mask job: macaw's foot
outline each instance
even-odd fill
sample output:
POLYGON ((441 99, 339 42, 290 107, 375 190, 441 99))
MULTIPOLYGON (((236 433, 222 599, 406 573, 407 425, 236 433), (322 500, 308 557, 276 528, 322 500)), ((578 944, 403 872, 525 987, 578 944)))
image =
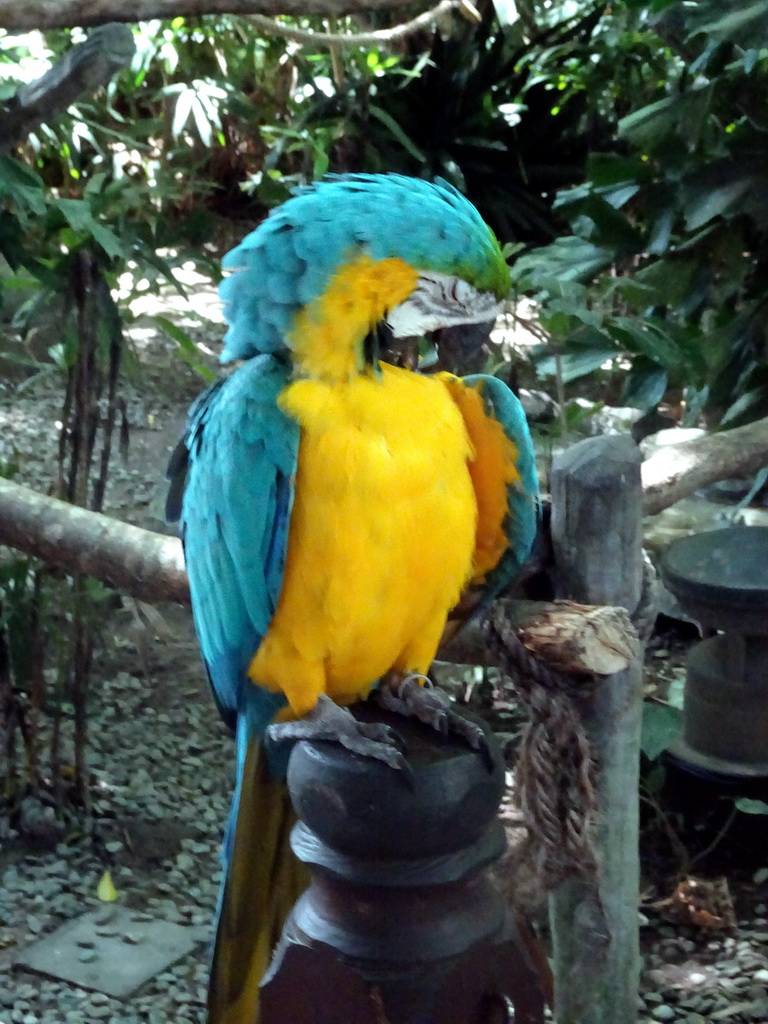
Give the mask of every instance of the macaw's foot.
POLYGON ((474 749, 481 753, 489 768, 493 770, 493 760, 486 734, 482 728, 457 712, 444 692, 436 688, 428 677, 416 674, 404 676, 392 674, 389 678, 385 678, 374 694, 375 700, 386 710, 408 717, 414 717, 444 735, 452 734, 461 737, 474 749), (425 685, 420 685, 419 680, 423 680, 425 685))
POLYGON ((325 695, 321 695, 315 707, 301 719, 274 724, 268 727, 267 734, 272 741, 278 743, 304 740, 336 742, 353 752, 362 756, 382 761, 391 767, 403 771, 410 776, 411 769, 402 751, 402 742, 395 731, 384 724, 361 722, 354 717, 349 710, 336 704, 325 695))

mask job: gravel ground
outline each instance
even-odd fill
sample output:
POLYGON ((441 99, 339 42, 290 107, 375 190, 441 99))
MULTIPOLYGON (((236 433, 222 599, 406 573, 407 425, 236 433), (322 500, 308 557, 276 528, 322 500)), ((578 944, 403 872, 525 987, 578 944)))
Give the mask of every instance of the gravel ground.
MULTIPOLYGON (((199 657, 189 610, 170 605, 148 609, 127 598, 111 616, 93 675, 93 701, 89 719, 92 816, 87 822, 55 823, 51 809, 28 797, 17 832, 0 813, 0 1024, 23 1024, 102 1021, 186 1024, 203 1020, 209 938, 220 878, 219 847, 233 783, 231 741, 216 715, 199 657), (142 987, 138 995, 124 1002, 12 967, 16 951, 74 917, 100 906, 96 886, 107 868, 120 895, 120 905, 198 929, 202 939, 195 951, 142 987)), ((114 457, 106 495, 106 511, 137 524, 161 530, 165 464, 182 430, 187 405, 203 386, 145 320, 133 325, 131 341, 141 366, 123 388, 130 426, 130 444, 126 460, 114 457)), ((11 386, 0 387, 0 463, 19 465, 15 480, 45 491, 55 477, 62 381, 55 374, 42 377, 17 392, 11 386)), ((71 739, 65 726, 63 764, 70 760, 71 739)), ((216 302, 213 291, 196 295, 199 305, 216 302)), ((157 311, 145 300, 144 312, 157 311)))
MULTIPOLYGON (((204 1019, 207 942, 124 1002, 12 968, 15 951, 99 903, 95 890, 108 868, 125 906, 208 932, 213 917, 220 873, 218 850, 232 785, 232 744, 217 719, 198 658, 190 618, 185 609, 162 607, 148 617, 128 601, 110 620, 106 650, 100 655, 94 677, 95 700, 90 719, 93 817, 85 826, 74 821, 61 828, 47 809, 29 799, 24 805, 22 837, 0 815, 0 1024, 78 1024, 101 1020, 113 1024, 194 1024, 204 1019)), ((716 932, 668 923, 649 907, 641 932, 645 956, 639 1021, 689 1024, 722 1021, 745 1024, 768 1021, 768 871, 757 864, 731 881, 738 921, 735 930, 716 932)), ((126 392, 133 435, 127 464, 116 463, 107 497, 109 511, 140 524, 160 528, 161 479, 168 451, 177 438, 187 402, 201 386, 191 373, 172 360, 172 353, 149 332, 135 337, 136 348, 153 353, 150 367, 126 392)), ((44 488, 54 471, 60 385, 51 379, 38 382, 19 395, 0 389, 0 462, 13 458, 22 466, 18 480, 44 488)), ((657 883, 654 898, 669 894, 657 883)))
POLYGON ((104 871, 109 869, 123 905, 156 917, 208 931, 214 912, 220 871, 218 860, 220 833, 229 800, 231 772, 231 746, 212 711, 200 672, 190 666, 190 671, 156 687, 154 675, 141 678, 124 671, 98 681, 98 707, 91 719, 91 762, 94 798, 93 819, 84 832, 74 828, 59 835, 46 810, 29 799, 24 809, 24 842, 5 827, 2 837, 0 919, 0 1020, 21 1024, 109 1020, 115 1023, 185 1024, 202 1020, 206 975, 207 943, 144 986, 139 994, 124 1003, 10 967, 14 951, 83 912, 100 906, 95 891, 104 871), (38 844, 31 843, 28 835, 38 836, 38 844))

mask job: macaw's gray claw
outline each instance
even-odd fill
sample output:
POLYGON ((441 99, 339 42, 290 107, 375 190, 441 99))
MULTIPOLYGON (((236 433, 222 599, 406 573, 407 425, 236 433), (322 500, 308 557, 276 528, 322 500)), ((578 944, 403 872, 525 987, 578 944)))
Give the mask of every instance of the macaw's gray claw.
POLYGON ((393 685, 384 683, 375 692, 375 700, 386 710, 408 717, 413 717, 444 735, 451 734, 463 738, 470 746, 481 754, 489 770, 493 771, 494 763, 486 733, 481 727, 457 712, 444 692, 438 689, 424 676, 412 675, 393 685), (426 679, 426 686, 419 685, 417 679, 426 679))
POLYGON ((274 724, 268 727, 267 735, 274 743, 295 742, 302 740, 334 742, 363 757, 382 761, 390 767, 403 772, 408 779, 412 780, 412 770, 403 752, 404 746, 403 741, 396 731, 381 723, 359 722, 347 708, 341 707, 325 695, 321 695, 315 707, 301 719, 274 724))

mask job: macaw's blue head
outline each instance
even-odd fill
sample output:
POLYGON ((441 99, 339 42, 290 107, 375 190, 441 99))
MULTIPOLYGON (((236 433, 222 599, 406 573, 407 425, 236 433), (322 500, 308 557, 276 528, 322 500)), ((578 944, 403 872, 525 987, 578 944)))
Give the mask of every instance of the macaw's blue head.
POLYGON ((432 182, 396 175, 357 174, 330 178, 300 189, 225 257, 224 267, 235 272, 223 281, 220 291, 229 325, 222 360, 245 359, 260 353, 290 352, 294 363, 310 374, 346 376, 361 369, 362 343, 376 325, 386 320, 396 337, 414 336, 445 326, 491 320, 509 291, 509 272, 495 236, 469 201, 445 181, 432 182))

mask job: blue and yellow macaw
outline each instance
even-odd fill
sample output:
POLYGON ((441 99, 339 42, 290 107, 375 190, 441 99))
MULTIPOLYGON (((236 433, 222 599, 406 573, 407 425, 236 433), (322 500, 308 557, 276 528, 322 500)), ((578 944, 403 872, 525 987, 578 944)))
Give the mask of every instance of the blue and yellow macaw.
MULTIPOLYGON (((359 724, 343 706, 365 698, 378 683, 394 705, 421 716, 417 678, 428 672, 451 611, 469 584, 483 583, 488 594, 499 591, 518 571, 533 545, 537 516, 537 481, 530 438, 522 408, 507 387, 494 377, 429 376, 379 362, 378 331, 386 322, 396 339, 493 318, 509 289, 509 273, 497 240, 471 204, 451 186, 398 176, 361 174, 331 178, 298 191, 224 259, 232 273, 220 287, 229 327, 222 359, 245 362, 204 394, 191 409, 187 436, 172 460, 169 516, 180 515, 197 633, 220 711, 237 735, 237 785, 224 846, 225 871, 209 995, 210 1024, 254 1024, 258 1019, 258 987, 284 918, 305 882, 287 844, 291 818, 284 783, 264 732, 278 719, 293 718, 312 735, 335 736, 353 750, 402 766, 404 757, 384 727, 359 724)), ((445 726, 452 714, 431 699, 425 715, 445 726)))

